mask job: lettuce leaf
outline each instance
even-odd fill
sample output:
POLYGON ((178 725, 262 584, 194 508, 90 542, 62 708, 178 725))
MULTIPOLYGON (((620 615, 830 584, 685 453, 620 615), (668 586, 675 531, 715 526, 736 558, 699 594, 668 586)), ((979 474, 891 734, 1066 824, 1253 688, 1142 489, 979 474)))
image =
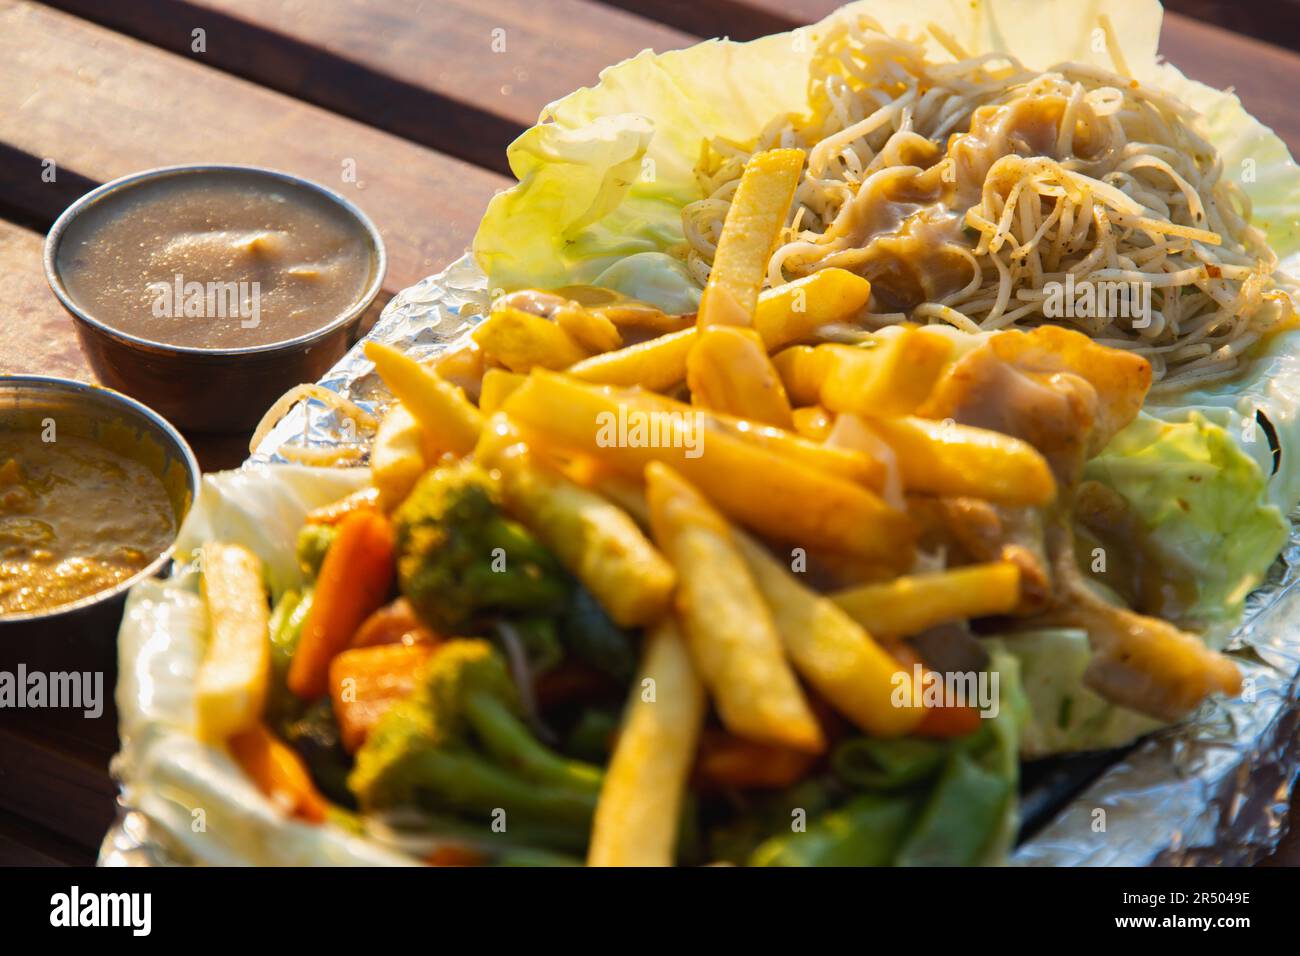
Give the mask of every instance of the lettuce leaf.
POLYGON ((1021 756, 1031 759, 1069 752, 1109 749, 1125 745, 1163 725, 1157 720, 1110 703, 1083 684, 1083 676, 1092 655, 1086 631, 1072 629, 1042 629, 987 640, 995 652, 1015 659, 1019 665, 1020 686, 1027 704, 1026 718, 1020 729, 1019 750, 1021 756))
MULTIPOLYGON (((1228 408, 1181 409, 1162 418, 1144 412, 1087 465, 1085 475, 1117 490, 1127 499, 1146 528, 1154 559, 1189 572, 1198 592, 1185 613, 1188 620, 1220 642, 1239 615, 1246 595, 1257 586, 1289 535, 1289 525, 1282 511, 1268 500, 1265 479, 1258 462, 1245 453, 1229 431, 1244 425, 1228 408)), ((1254 443, 1267 445, 1261 428, 1254 443)))
POLYGON ((520 184, 493 197, 473 242, 473 253, 493 290, 598 283, 674 311, 691 311, 698 302, 699 287, 668 250, 683 241, 681 208, 702 196, 693 171, 704 139, 720 136, 741 140, 752 139, 773 117, 804 109, 808 51, 790 43, 786 34, 744 43, 716 40, 660 55, 648 51, 603 71, 596 87, 581 89, 546 107, 535 125, 510 144, 507 159, 520 184))

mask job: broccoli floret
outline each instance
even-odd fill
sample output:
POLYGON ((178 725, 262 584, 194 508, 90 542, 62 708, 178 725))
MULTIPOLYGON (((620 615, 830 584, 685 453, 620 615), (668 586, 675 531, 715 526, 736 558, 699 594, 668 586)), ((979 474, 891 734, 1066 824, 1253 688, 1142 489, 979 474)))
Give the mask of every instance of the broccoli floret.
POLYGON ((330 525, 310 523, 304 526, 299 533, 296 544, 296 556, 304 574, 313 581, 318 575, 326 554, 336 535, 336 529, 330 525))
POLYGON ((535 675, 544 674, 558 665, 564 657, 565 651, 555 620, 548 617, 525 617, 498 623, 499 632, 509 628, 518 639, 528 663, 529 670, 535 675))
POLYGON ((485 640, 453 640, 439 649, 421 671, 412 694, 385 713, 357 755, 355 768, 348 782, 363 807, 370 810, 411 804, 436 812, 453 811, 487 818, 502 810, 510 817, 580 828, 588 828, 602 778, 599 769, 559 756, 540 743, 520 718, 518 696, 500 654, 485 640))
POLYGON ((468 462, 435 468, 422 477, 395 514, 398 554, 398 580, 403 594, 429 626, 443 634, 460 634, 495 614, 556 614, 565 607, 571 583, 554 557, 522 526, 506 517, 501 511, 495 485, 487 472, 468 462))

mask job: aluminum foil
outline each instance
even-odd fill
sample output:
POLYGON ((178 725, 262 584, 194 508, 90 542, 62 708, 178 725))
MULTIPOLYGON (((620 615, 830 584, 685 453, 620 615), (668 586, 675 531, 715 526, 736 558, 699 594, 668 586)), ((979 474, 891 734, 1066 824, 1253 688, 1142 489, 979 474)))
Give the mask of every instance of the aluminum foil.
MULTIPOLYGON (((1290 794, 1300 772, 1300 541, 1297 530, 1265 582, 1249 599, 1244 620, 1228 644, 1241 664, 1245 690, 1237 700, 1209 702, 1188 722, 1150 736, 1074 796, 1050 822, 1016 847, 1009 862, 1026 866, 1249 865, 1270 853, 1286 831, 1290 794)), ((486 278, 468 256, 393 297, 368 337, 396 345, 421 358, 444 351, 480 319, 488 303, 486 278)), ((365 448, 346 421, 314 399, 298 404, 257 446, 250 462, 282 462, 292 459, 291 445, 345 450, 364 462, 365 448)), ((125 806, 100 850, 101 865, 151 865, 186 862, 160 840, 144 815, 125 806)), ((391 399, 357 345, 319 383, 376 413, 391 399)))
MULTIPOLYGON (((367 338, 395 345, 419 359, 443 352, 482 318, 489 302, 486 277, 467 254, 439 273, 399 292, 386 306, 367 338)), ((363 461, 367 447, 356 437, 354 428, 323 403, 312 399, 296 405, 257 446, 250 462, 284 462, 291 459, 286 446, 355 450, 363 461)), ((318 383, 350 399, 368 411, 377 412, 392 399, 358 345, 351 349, 318 383)))

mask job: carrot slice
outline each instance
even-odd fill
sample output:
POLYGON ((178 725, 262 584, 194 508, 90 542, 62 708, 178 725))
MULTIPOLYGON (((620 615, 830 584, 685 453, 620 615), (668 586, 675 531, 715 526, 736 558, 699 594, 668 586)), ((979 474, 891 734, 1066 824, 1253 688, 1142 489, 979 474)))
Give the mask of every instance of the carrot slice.
POLYGON ((728 788, 779 789, 791 786, 806 776, 817 759, 814 755, 784 747, 743 739, 721 730, 707 729, 701 739, 695 770, 696 777, 701 783, 728 788))
POLYGON ((334 656, 346 647, 366 617, 386 601, 394 577, 395 551, 393 531, 387 519, 378 513, 364 510, 347 515, 341 522, 320 570, 312 604, 288 673, 288 686, 293 693, 303 699, 316 699, 327 693, 329 665, 334 656))
MULTIPOLYGON (((982 717, 979 709, 969 705, 955 705, 940 707, 926 707, 924 715, 912 731, 913 736, 932 739, 949 739, 967 735, 979 729, 982 717)), ((891 653, 900 664, 909 669, 918 664, 925 666, 919 654, 909 645, 904 642, 899 642, 891 648, 891 653)))
POLYGON ((231 737, 228 742, 231 755, 264 794, 280 807, 294 816, 312 823, 325 822, 329 804, 316 788, 305 765, 295 751, 272 735, 260 722, 251 729, 231 737))
POLYGON ((981 714, 979 709, 969 705, 960 705, 931 708, 927 708, 922 719, 913 732, 915 736, 934 739, 947 739, 965 736, 978 730, 980 726, 981 714))
POLYGON ((330 690, 334 713, 345 749, 353 753, 363 744, 370 731, 393 704, 407 696, 415 689, 420 668, 436 650, 435 645, 391 643, 345 650, 333 659, 330 669, 330 690))

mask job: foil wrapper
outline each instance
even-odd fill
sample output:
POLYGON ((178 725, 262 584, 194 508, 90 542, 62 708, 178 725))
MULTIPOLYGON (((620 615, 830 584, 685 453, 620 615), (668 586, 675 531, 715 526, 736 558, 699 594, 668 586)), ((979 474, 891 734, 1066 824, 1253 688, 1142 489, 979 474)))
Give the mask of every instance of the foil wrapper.
MULTIPOLYGON (((399 292, 385 307, 378 321, 365 338, 395 345, 420 360, 445 351, 483 317, 490 300, 486 277, 467 254, 439 273, 399 292)), ((249 462, 284 462, 292 459, 291 446, 356 452, 362 462, 367 450, 365 443, 358 440, 354 429, 332 409, 316 399, 298 403, 255 448, 249 462)), ((392 400, 358 343, 318 383, 376 414, 392 400)))
MULTIPOLYGON (((1300 616, 1300 531, 1296 531, 1266 580, 1248 599, 1245 616, 1228 645, 1243 669, 1244 691, 1238 699, 1209 701, 1187 722, 1148 736, 1067 797, 1059 810, 1015 847, 1008 862, 1018 866, 1250 865, 1270 853, 1285 834, 1290 796, 1300 770, 1300 616)), ((422 359, 446 350, 484 315, 489 299, 485 277, 468 256, 393 297, 367 338, 391 343, 422 359)), ((250 462, 294 461, 292 446, 338 450, 363 463, 367 449, 348 422, 322 402, 310 400, 297 404, 254 450, 250 462)), ((123 806, 100 851, 101 866, 161 865, 186 862, 138 810, 123 806)), ((391 399, 358 344, 319 383, 377 414, 391 399)))

